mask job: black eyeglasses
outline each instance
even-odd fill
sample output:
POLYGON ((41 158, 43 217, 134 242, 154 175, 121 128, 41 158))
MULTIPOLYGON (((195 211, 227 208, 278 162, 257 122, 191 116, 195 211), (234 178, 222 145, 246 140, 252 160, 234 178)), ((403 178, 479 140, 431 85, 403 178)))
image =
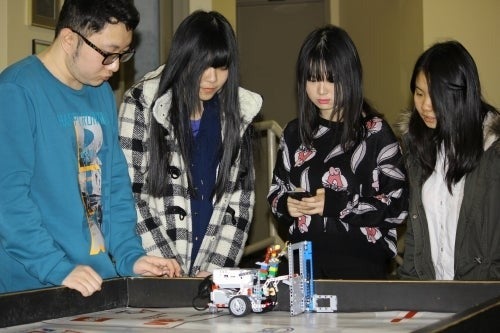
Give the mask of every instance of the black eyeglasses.
POLYGON ((125 62, 131 59, 135 53, 135 49, 129 49, 129 50, 122 53, 112 53, 106 52, 101 49, 91 42, 79 32, 72 29, 71 30, 71 31, 77 34, 85 43, 96 51, 105 58, 103 59, 102 64, 105 65, 109 65, 113 63, 114 63, 118 58, 120 62, 125 62))

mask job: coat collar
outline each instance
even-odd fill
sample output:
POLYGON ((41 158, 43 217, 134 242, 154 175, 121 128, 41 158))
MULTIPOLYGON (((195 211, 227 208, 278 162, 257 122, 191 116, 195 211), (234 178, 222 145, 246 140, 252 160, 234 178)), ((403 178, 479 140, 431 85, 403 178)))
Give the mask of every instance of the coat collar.
MULTIPOLYGON (((263 101, 262 97, 258 94, 245 89, 239 86, 238 95, 239 95, 240 111, 245 127, 252 122, 253 119, 261 109, 263 101)), ((168 126, 167 123, 167 115, 171 102, 172 96, 171 91, 167 91, 166 93, 158 98, 153 108, 152 112, 154 117, 158 122, 164 126, 168 126)))
MULTIPOLYGON (((492 112, 488 113, 483 125, 484 131, 484 150, 486 150, 495 142, 500 139, 500 111, 492 112)), ((500 145, 497 145, 499 150, 500 150, 500 145)))
MULTIPOLYGON (((497 109, 488 113, 483 123, 484 145, 484 149, 485 151, 492 146, 494 142, 498 141, 500 138, 500 113, 497 109)), ((413 110, 406 110, 401 114, 400 121, 395 125, 401 135, 405 136, 408 132, 409 126, 409 121, 413 110)))

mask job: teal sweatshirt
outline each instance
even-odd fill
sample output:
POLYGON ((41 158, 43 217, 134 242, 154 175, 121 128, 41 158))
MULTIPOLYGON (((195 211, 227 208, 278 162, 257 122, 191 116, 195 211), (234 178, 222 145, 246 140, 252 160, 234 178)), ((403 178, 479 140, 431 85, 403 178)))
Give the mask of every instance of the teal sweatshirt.
POLYGON ((0 72, 0 132, 3 142, 0 146, 0 222, 0 293, 60 285, 65 277, 78 265, 90 265, 103 278, 133 275, 133 263, 144 254, 140 239, 135 231, 136 214, 126 162, 118 142, 117 123, 117 111, 113 93, 108 83, 95 87, 85 86, 80 90, 75 90, 63 84, 52 75, 35 56, 30 56, 0 72), (93 221, 103 242, 93 254, 89 221, 93 221))

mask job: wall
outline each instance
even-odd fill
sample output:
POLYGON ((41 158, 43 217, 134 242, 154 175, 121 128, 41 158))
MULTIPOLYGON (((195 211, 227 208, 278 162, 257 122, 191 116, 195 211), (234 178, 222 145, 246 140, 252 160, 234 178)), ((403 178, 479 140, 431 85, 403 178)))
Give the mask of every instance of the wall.
POLYGON ((1 72, 2 64, 7 64, 7 36, 8 28, 7 30, 8 23, 7 16, 8 18, 7 7, 7 0, 0 0, 0 70, 1 72))
POLYGON ((411 106, 411 95, 409 91, 409 82, 414 64, 419 54, 435 42, 451 38, 460 40, 471 53, 477 64, 485 98, 496 107, 500 107, 500 67, 497 62, 500 57, 500 45, 498 38, 500 31, 500 22, 497 17, 500 12, 500 0, 480 0, 472 2, 468 0, 376 0, 338 0, 339 18, 339 25, 346 29, 356 44, 364 67, 365 91, 367 97, 387 118, 392 125, 398 120, 400 111, 411 106))
POLYGON ((215 10, 213 11, 218 11, 224 15, 228 20, 235 30, 236 28, 236 0, 173 0, 173 12, 176 17, 175 19, 174 28, 190 13, 198 9, 208 11, 215 10))
POLYGON ((159 28, 160 13, 160 7, 159 0, 141 0, 136 2, 136 7, 140 14, 141 20, 135 32, 134 41, 134 47, 136 47, 136 53, 133 59, 135 66, 134 81, 138 81, 143 75, 159 66, 160 62, 160 52, 159 48, 162 32, 159 28))
POLYGON ((2 12, 2 32, 0 36, 0 46, 4 45, 6 48, 2 47, 4 55, 0 59, 0 72, 9 65, 32 53, 32 39, 40 39, 46 41, 52 41, 54 36, 53 30, 30 25, 31 17, 31 0, 14 1, 10 0, 0 0, 0 9, 3 9, 2 12), (4 24, 7 29, 3 29, 4 24))
POLYGON ((303 41, 310 31, 329 22, 329 18, 325 14, 326 1, 316 1, 312 2, 302 1, 276 1, 272 2, 248 0, 244 3, 238 5, 237 15, 238 23, 238 40, 240 55, 242 85, 248 89, 258 92, 263 96, 264 102, 260 116, 262 120, 273 120, 283 127, 288 122, 297 116, 297 111, 295 73, 296 60, 303 41), (260 19, 256 25, 256 17, 260 19))
POLYGON ((500 0, 479 0, 475 1, 463 0, 423 0, 423 43, 426 48, 435 42, 451 38, 459 40, 469 51, 477 64, 485 99, 500 109, 500 68, 499 64, 500 56, 500 21, 498 17, 500 13, 500 0))
POLYGON ((347 31, 356 45, 361 58, 364 72, 364 86, 367 99, 381 112, 385 115, 390 124, 394 124, 398 119, 401 110, 407 107, 410 100, 410 95, 408 85, 414 60, 422 50, 422 17, 421 0, 408 1, 404 0, 339 0, 340 21, 339 25, 347 31))
POLYGON ((235 31, 237 31, 236 9, 236 1, 220 0, 212 0, 212 10, 217 11, 221 13, 225 16, 232 26, 235 31))

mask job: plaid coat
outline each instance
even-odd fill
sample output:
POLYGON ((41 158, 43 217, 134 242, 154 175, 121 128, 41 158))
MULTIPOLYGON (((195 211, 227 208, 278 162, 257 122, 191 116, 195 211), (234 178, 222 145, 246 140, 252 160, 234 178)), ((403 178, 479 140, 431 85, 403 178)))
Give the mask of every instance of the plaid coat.
MULTIPOLYGON (((157 91, 163 65, 156 70, 149 73, 139 82, 126 91, 119 113, 120 125, 120 141, 127 160, 137 209, 137 231, 141 236, 143 246, 148 254, 177 259, 185 275, 195 276, 199 271, 212 272, 214 268, 237 266, 241 258, 252 218, 255 199, 254 189, 246 190, 241 188, 242 177, 255 170, 243 170, 240 164, 241 157, 252 152, 241 151, 231 169, 230 186, 215 206, 204 238, 194 263, 191 262, 192 236, 192 220, 186 167, 177 149, 178 145, 172 126, 168 121, 167 114, 171 101, 170 91, 158 99, 152 111, 151 106, 157 91), (165 178, 172 190, 172 195, 159 198, 150 196, 148 192, 147 176, 149 168, 149 121, 157 121, 163 124, 168 132, 166 143, 173 151, 170 167, 177 176, 165 178)), ((240 110, 244 126, 240 130, 241 137, 261 107, 263 98, 257 94, 239 87, 240 110)))

